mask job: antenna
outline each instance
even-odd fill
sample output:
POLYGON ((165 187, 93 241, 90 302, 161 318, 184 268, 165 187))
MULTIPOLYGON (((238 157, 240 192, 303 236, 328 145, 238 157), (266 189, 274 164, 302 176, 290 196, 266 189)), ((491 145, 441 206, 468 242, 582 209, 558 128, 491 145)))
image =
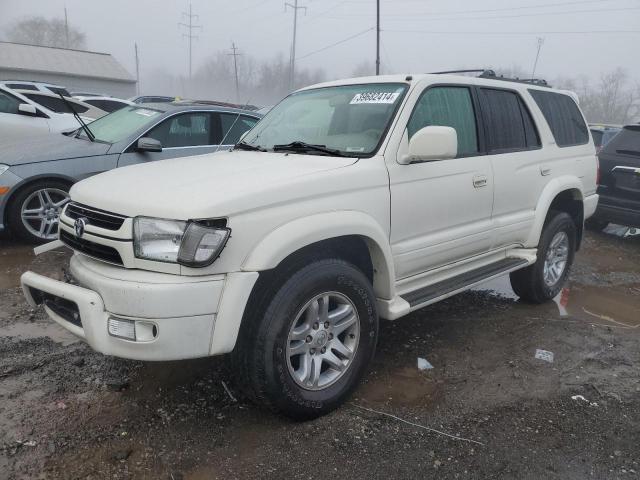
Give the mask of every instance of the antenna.
POLYGON ((198 39, 198 36, 193 34, 193 31, 197 29, 202 29, 202 25, 194 25, 193 21, 199 19, 199 16, 192 13, 192 5, 190 1, 189 6, 189 12, 182 12, 182 17, 187 19, 188 23, 179 22, 178 25, 187 29, 189 33, 183 33, 182 36, 188 38, 189 42, 189 79, 191 82, 192 76, 192 39, 198 39))
POLYGON ((533 79, 535 78, 535 74, 541 49, 545 41, 544 37, 537 37, 537 51, 531 76, 532 80, 533 79))

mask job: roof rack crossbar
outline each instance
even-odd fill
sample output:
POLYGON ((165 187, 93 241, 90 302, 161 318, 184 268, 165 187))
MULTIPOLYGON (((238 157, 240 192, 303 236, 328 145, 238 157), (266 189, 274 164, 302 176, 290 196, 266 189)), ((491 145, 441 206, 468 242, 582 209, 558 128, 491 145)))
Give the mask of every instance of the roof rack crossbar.
POLYGON ((488 69, 465 69, 463 70, 457 70, 430 72, 433 74, 449 74, 472 73, 478 73, 477 77, 482 78, 528 84, 546 87, 551 87, 545 79, 532 78, 528 79, 512 78, 501 75, 497 75, 494 70, 488 69))

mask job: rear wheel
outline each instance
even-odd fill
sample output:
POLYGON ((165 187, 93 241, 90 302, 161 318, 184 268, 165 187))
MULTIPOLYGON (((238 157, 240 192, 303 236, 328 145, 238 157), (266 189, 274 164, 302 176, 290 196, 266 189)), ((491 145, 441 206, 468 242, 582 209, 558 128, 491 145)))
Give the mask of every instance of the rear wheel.
POLYGON ((54 240, 58 237, 58 224, 61 211, 69 200, 68 191, 69 187, 66 183, 54 180, 42 180, 34 183, 21 190, 13 200, 9 212, 9 225, 12 233, 23 240, 32 243, 42 243, 54 240))
POLYGON ((510 273, 510 279, 513 290, 523 300, 534 303, 542 303, 555 297, 561 290, 568 276, 574 258, 576 241, 576 227, 572 218, 565 212, 550 212, 549 217, 544 227, 538 247, 536 263, 526 268, 510 273))
POLYGON ((301 268, 284 280, 263 313, 256 314, 250 324, 244 326, 234 356, 240 358, 233 363, 253 399, 295 419, 310 419, 325 414, 342 404, 358 383, 374 354, 378 331, 378 321, 374 295, 369 280, 356 267, 341 260, 328 259, 315 261, 301 268))

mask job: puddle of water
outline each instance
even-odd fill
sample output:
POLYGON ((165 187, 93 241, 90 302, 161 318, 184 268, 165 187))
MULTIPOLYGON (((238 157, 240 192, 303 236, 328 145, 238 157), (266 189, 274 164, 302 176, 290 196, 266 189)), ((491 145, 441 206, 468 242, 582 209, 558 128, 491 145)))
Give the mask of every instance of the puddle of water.
POLYGON ((80 341, 79 339, 63 328, 52 321, 51 323, 14 323, 0 328, 0 336, 11 337, 16 337, 22 339, 30 339, 46 337, 51 338, 54 342, 61 343, 64 347, 80 341))
POLYGON ((12 244, 4 245, 4 243, 0 249, 0 289, 11 288, 16 287, 20 285, 20 275, 28 268, 35 257, 33 251, 33 246, 29 245, 12 244))
POLYGON ((418 405, 423 405, 431 402, 436 392, 436 385, 428 379, 427 374, 418 370, 416 365, 385 373, 383 377, 378 377, 359 387, 356 395, 360 399, 366 400, 367 403, 386 404, 411 406, 418 405))
MULTIPOLYGON (((560 317, 574 317, 592 323, 635 328, 640 327, 640 285, 622 285, 609 287, 599 286, 575 285, 563 289, 554 299, 560 317)), ((515 300, 519 299, 511 288, 508 275, 484 283, 473 290, 490 291, 498 295, 515 300)))

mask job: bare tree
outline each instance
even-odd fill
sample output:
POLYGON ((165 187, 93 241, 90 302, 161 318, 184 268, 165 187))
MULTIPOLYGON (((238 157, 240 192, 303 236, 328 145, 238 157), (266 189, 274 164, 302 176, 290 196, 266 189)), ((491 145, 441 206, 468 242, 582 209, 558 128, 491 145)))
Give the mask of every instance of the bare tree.
POLYGON ((55 18, 49 19, 39 16, 32 17, 28 17, 16 22, 8 27, 6 36, 9 41, 18 43, 63 48, 86 49, 86 34, 72 26, 68 26, 68 32, 64 20, 55 18))

